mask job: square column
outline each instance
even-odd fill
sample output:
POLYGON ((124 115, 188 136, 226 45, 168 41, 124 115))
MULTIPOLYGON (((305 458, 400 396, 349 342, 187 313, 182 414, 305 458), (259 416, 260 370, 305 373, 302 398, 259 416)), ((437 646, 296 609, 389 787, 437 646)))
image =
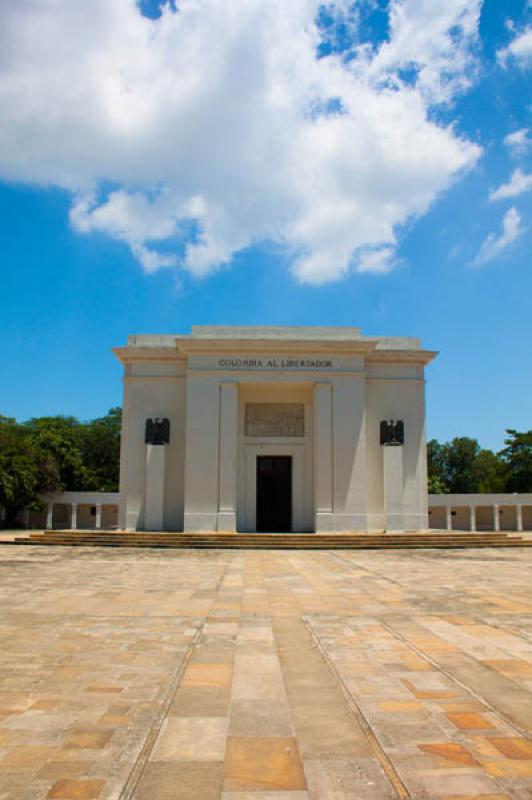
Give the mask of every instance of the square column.
POLYGON ((493 523, 494 531, 496 532, 500 531, 500 523, 499 506, 498 504, 494 504, 493 509, 493 523))
POLYGON ((72 503, 71 506, 71 528, 73 529, 77 529, 77 503, 72 503))
POLYGON ((102 520, 102 504, 96 504, 96 514, 95 525, 96 529, 101 529, 102 525, 101 526, 102 520))
POLYGON ((236 489, 237 467, 237 430, 238 408, 238 388, 236 383, 220 383, 220 411, 219 450, 218 501, 217 530, 236 531, 236 489))
POLYGON ((404 530, 403 497, 403 445, 383 445, 384 507, 387 532, 400 531, 404 530))
POLYGON ((46 528, 48 529, 52 529, 53 527, 53 503, 49 503, 46 507, 46 528))
POLYGON ((446 506, 446 530, 451 532, 452 528, 452 507, 450 506, 446 506))
POLYGON ((365 391, 364 373, 335 376, 333 383, 333 489, 334 530, 339 531, 366 531, 368 527, 367 470, 365 391))
POLYGON ((217 529, 219 501, 219 412, 220 391, 218 380, 212 376, 190 370, 187 376, 186 423, 185 493, 184 504, 184 531, 213 531, 217 529))
POLYGON ((476 531, 476 507, 474 506, 470 506, 469 510, 470 516, 470 530, 474 532, 476 531))
POLYGON ((145 530, 149 530, 160 531, 164 530, 164 494, 165 472, 165 454, 166 446, 157 444, 146 444, 145 496, 144 525, 145 530))
POLYGON ((333 447, 332 396, 333 386, 328 383, 316 383, 314 387, 313 409, 314 417, 314 482, 315 504, 315 532, 330 531, 334 530, 333 487, 333 447))
POLYGON ((516 521, 517 525, 516 525, 518 533, 519 532, 523 532, 523 527, 522 506, 517 504, 516 509, 516 521))

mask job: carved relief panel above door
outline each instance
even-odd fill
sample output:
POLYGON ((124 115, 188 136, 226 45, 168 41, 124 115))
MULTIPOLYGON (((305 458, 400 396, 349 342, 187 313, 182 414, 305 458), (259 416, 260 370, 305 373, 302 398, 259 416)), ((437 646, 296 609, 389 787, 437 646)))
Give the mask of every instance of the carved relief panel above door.
POLYGON ((245 410, 245 437, 305 437, 304 403, 246 403, 245 410))

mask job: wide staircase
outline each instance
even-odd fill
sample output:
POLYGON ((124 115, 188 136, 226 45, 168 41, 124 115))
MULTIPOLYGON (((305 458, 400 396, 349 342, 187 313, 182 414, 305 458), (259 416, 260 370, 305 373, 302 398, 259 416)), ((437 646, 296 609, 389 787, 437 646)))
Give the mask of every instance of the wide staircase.
POLYGON ((500 532, 451 532, 439 531, 396 533, 332 533, 328 534, 304 533, 225 533, 221 532, 203 533, 139 532, 92 530, 47 530, 15 538, 15 544, 25 545, 79 546, 149 548, 234 549, 264 550, 277 549, 303 550, 362 549, 404 549, 532 546, 532 539, 525 539, 519 535, 500 532))

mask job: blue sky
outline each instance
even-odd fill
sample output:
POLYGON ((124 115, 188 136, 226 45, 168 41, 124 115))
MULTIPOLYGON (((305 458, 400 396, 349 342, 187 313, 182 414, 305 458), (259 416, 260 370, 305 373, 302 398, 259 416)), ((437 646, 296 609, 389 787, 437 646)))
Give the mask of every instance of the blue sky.
POLYGON ((530 245, 532 122, 530 7, 522 0, 483 3, 461 0, 421 4, 408 0, 331 4, 325 13, 309 0, 299 0, 272 15, 271 3, 231 1, 232 12, 220 17, 215 0, 196 2, 194 16, 184 2, 175 9, 145 2, 140 12, 130 0, 98 0, 89 19, 80 0, 72 0, 72 12, 57 19, 52 4, 29 3, 0 10, 0 144, 1 383, 0 412, 21 419, 53 413, 92 418, 121 403, 121 370, 110 349, 125 342, 128 333, 186 333, 192 324, 357 325, 367 334, 415 335, 441 354, 427 370, 428 434, 441 440, 468 434, 491 448, 501 448, 505 428, 530 429, 532 389, 530 299, 532 292, 530 245))

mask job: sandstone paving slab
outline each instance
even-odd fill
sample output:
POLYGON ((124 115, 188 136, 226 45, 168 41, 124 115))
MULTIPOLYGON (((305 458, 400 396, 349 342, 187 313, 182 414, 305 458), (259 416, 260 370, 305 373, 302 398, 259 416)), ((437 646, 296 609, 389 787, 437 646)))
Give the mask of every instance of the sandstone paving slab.
POLYGON ((138 800, 219 800, 221 793, 223 762, 160 762, 152 761, 146 765, 134 796, 138 800))
POLYGON ((222 791, 221 800, 309 800, 309 795, 307 791, 299 791, 277 792, 262 791, 256 792, 240 791, 236 792, 228 791, 222 791))
MULTIPOLYGON (((455 679, 449 671, 441 672, 437 666, 459 644, 452 644, 450 652, 446 646, 449 642, 423 632, 422 627, 409 621, 399 626, 395 617, 383 617, 380 625, 353 618, 348 621, 348 634, 345 618, 329 617, 309 618, 308 623, 344 685, 377 737, 387 757, 397 771, 407 790, 412 796, 439 797, 451 793, 468 795, 509 792, 511 796, 532 796, 529 743, 512 724, 505 713, 508 709, 504 697, 494 698, 493 693, 484 701, 477 693, 485 687, 473 682, 470 688, 455 679), (413 647, 427 660, 431 670, 411 675, 406 657, 413 647), (383 681, 367 681, 368 665, 376 676, 383 675, 383 681), (394 634, 395 628, 400 629, 401 637, 394 634)), ((530 712, 531 698, 523 688, 519 696, 520 704, 530 712)), ((471 658, 471 653, 464 654, 459 650, 460 657, 471 658)))
POLYGON ((360 800, 396 800, 397 795, 392 785, 388 782, 383 774, 380 764, 373 759, 334 758, 311 760, 307 762, 306 767, 310 797, 332 798, 336 800, 349 800, 353 798, 360 800))
POLYGON ((273 703, 268 700, 241 700, 234 698, 231 707, 231 713, 229 721, 229 735, 236 737, 240 736, 285 737, 292 735, 292 727, 289 708, 287 703, 273 703))
POLYGON ((153 761, 206 761, 210 762, 223 761, 225 751, 227 720, 222 717, 168 717, 164 722, 153 752, 153 761))
MULTIPOLYGON (((30 582, 19 585, 27 574, 27 557, 23 569, 17 569, 17 554, 2 562, 1 608, 10 612, 0 614, 0 702, 2 707, 0 741, 0 798, 42 797, 113 797, 122 788, 152 725, 163 708, 165 694, 198 629, 198 619, 153 616, 153 603, 145 603, 146 616, 125 615, 121 607, 116 615, 109 616, 109 586, 123 569, 117 561, 112 569, 105 558, 101 577, 91 572, 91 581, 86 578, 87 559, 75 560, 77 569, 71 570, 71 559, 37 559, 30 582), (84 600, 97 595, 99 588, 103 596, 96 614, 85 613, 84 600), (55 587, 59 586, 59 606, 48 604, 55 587), (15 563, 15 570, 6 569, 6 561, 15 563), (71 585, 66 603, 64 585, 71 585), (107 615, 100 613, 105 602, 107 615), (90 593, 85 587, 91 583, 90 593)), ((147 586, 139 564, 137 578, 147 586)))
POLYGON ((523 550, 359 552, 118 550, 91 548, 20 549, 7 545, 0 550, 0 800, 38 800, 49 797, 130 800, 374 800, 530 800, 532 793, 531 713, 532 649, 530 568, 532 553, 523 550))
POLYGON ((229 712, 230 692, 228 688, 210 687, 204 687, 200 688, 179 686, 168 711, 168 716, 193 717, 227 717, 229 712))
POLYGON ((265 789, 276 791, 293 791, 306 790, 307 784, 300 755, 295 737, 228 737, 224 765, 224 789, 237 791, 246 790, 256 791, 265 789))

